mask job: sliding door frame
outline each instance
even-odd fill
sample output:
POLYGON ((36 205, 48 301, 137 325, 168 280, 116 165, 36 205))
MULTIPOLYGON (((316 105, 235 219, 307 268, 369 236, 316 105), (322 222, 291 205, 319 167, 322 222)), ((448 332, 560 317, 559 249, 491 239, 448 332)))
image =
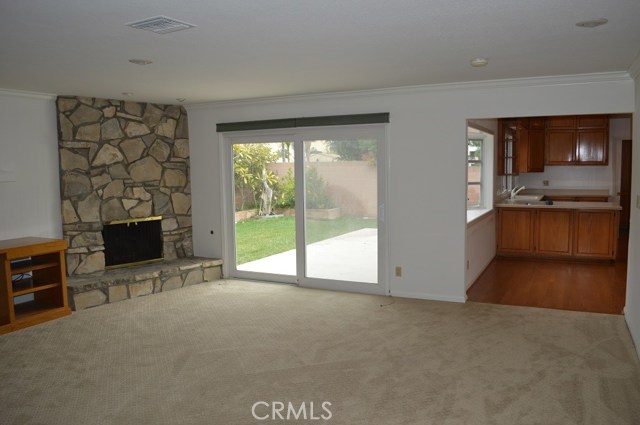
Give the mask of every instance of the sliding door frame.
POLYGON ((286 140, 294 142, 294 166, 297 167, 298 157, 295 148, 295 140, 296 134, 290 129, 285 130, 258 130, 228 133, 220 135, 222 153, 221 155, 222 185, 221 192, 223 196, 222 202, 223 214, 223 251, 224 255, 223 270, 225 276, 236 278, 266 281, 278 283, 289 283, 298 284, 298 266, 296 263, 296 275, 275 274, 238 270, 237 266, 235 246, 235 201, 233 149, 233 144, 266 143, 276 143, 286 140))
POLYGON ((388 243, 387 220, 385 208, 388 196, 388 149, 386 124, 354 125, 298 128, 292 129, 237 131, 219 134, 220 145, 223 222, 222 230, 224 261, 223 270, 226 277, 268 281, 279 283, 292 283, 304 287, 384 295, 389 295, 388 254, 387 249, 388 243), (293 142, 294 158, 294 167, 296 179, 296 200, 304 199, 305 191, 304 184, 299 184, 299 178, 304 171, 303 141, 326 140, 334 136, 345 137, 363 138, 370 134, 378 140, 377 155, 377 206, 378 210, 377 227, 377 269, 378 283, 351 282, 305 277, 305 220, 299 218, 305 215, 304 203, 296 202, 295 210, 296 218, 296 276, 259 273, 242 271, 237 269, 235 253, 235 223, 234 219, 235 207, 234 202, 233 145, 237 143, 260 143, 279 142, 285 140, 293 142))

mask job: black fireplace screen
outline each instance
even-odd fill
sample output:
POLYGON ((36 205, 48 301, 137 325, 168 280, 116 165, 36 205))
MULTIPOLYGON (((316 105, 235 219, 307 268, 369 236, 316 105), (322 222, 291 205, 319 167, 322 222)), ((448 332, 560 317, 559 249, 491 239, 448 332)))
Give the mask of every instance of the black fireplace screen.
POLYGON ((161 217, 150 217, 148 218, 114 221, 104 225, 102 233, 104 241, 105 268, 110 268, 123 267, 129 265, 144 263, 162 259, 163 255, 162 250, 162 242, 161 217))

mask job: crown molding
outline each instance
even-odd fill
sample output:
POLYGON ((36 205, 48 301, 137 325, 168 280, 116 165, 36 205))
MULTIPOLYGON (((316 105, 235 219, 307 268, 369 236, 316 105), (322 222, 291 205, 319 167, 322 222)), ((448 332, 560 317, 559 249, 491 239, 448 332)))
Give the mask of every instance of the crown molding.
POLYGON ((630 68, 629 67, 629 72, 630 76, 634 79, 638 79, 640 76, 640 53, 633 62, 630 68))
POLYGON ((55 100, 58 95, 48 93, 44 93, 27 91, 18 90, 2 89, 0 87, 0 96, 8 96, 26 98, 44 100, 55 100))
POLYGON ((378 89, 313 94, 270 97, 234 100, 229 100, 195 103, 184 105, 187 110, 193 110, 224 107, 280 103, 296 101, 312 101, 316 100, 375 96, 399 94, 462 90, 474 90, 519 87, 567 85, 595 83, 631 81, 629 72, 621 71, 613 72, 552 76, 490 80, 467 82, 419 85, 378 89))

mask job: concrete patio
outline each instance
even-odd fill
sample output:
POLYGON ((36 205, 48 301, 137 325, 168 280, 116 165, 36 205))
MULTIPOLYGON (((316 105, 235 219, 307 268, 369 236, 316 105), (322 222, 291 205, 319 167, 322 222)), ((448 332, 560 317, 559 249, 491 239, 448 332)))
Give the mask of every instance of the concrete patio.
MULTIPOLYGON (((371 283, 377 283, 377 229, 365 228, 311 244, 307 246, 307 277, 336 280, 371 283)), ((291 250, 239 265, 237 270, 263 273, 289 275, 296 275, 296 250, 291 250)))

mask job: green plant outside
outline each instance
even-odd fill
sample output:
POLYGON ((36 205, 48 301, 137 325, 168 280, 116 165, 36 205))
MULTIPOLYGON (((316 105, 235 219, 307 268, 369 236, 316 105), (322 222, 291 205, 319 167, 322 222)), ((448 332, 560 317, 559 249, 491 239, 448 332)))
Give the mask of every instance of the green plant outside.
POLYGON ((323 178, 319 174, 316 168, 312 166, 308 166, 305 171, 305 190, 306 194, 305 200, 306 202, 305 206, 309 209, 323 209, 334 208, 335 204, 330 198, 327 192, 327 185, 323 178))
POLYGON ((280 178, 277 186, 279 190, 274 195, 274 207, 282 209, 295 208, 295 183, 292 169, 289 169, 286 175, 280 178))
MULTIPOLYGON (((274 217, 272 218, 253 218, 237 222, 235 227, 236 233, 236 252, 237 264, 242 264, 290 250, 295 248, 295 217, 274 217)), ((308 243, 316 242, 364 228, 377 228, 376 219, 353 217, 341 217, 334 220, 321 220, 307 219, 307 227, 306 231, 308 243)))
POLYGON ((263 183, 265 182, 277 192, 278 179, 276 175, 267 169, 267 165, 277 161, 278 155, 266 144, 233 144, 234 166, 234 177, 235 193, 240 194, 241 202, 239 210, 255 208, 259 207, 260 196, 263 191, 263 183))

